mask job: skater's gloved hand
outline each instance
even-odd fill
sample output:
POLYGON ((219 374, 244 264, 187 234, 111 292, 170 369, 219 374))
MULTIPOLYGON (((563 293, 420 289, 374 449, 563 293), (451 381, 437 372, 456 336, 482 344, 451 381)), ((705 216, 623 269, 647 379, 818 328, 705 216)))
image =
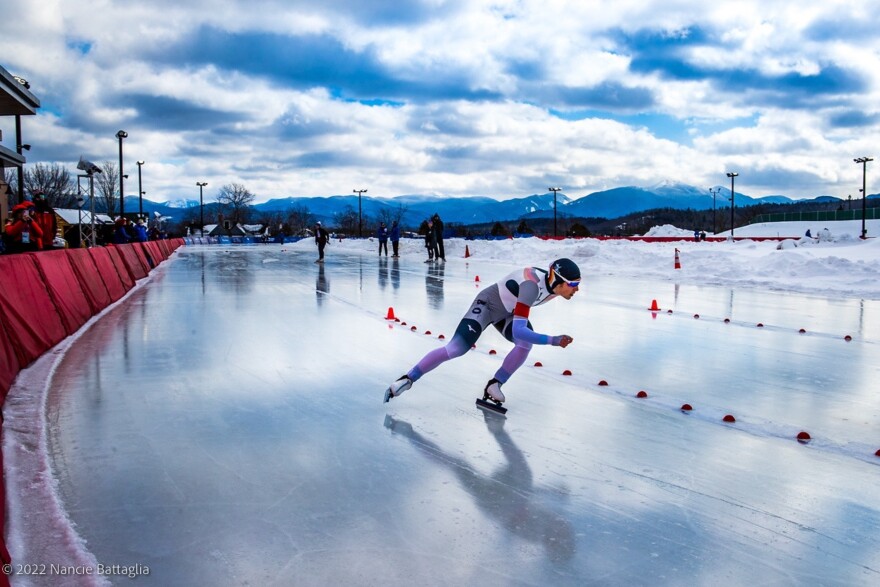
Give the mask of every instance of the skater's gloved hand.
POLYGON ((552 338, 552 346, 559 346, 563 348, 567 347, 572 341, 573 343, 573 338, 567 335, 560 335, 552 338))

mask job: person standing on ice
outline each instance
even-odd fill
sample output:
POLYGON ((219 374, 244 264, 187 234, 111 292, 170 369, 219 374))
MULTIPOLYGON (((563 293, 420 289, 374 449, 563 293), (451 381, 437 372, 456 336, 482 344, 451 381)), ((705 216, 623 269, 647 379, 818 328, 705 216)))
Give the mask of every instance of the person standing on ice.
POLYGON ((319 258, 314 262, 319 263, 324 263, 324 249, 329 239, 329 234, 326 229, 324 229, 320 221, 317 221, 315 227, 315 239, 319 253, 319 258))
POLYGON ((581 274, 578 266, 571 259, 561 258, 553 262, 547 270, 535 267, 528 267, 514 271, 478 294, 467 312, 461 320, 452 339, 445 346, 432 350, 405 374, 392 383, 385 392, 385 402, 402 394, 424 375, 447 361, 461 356, 471 349, 484 330, 491 324, 509 341, 514 343, 514 348, 508 353, 500 367, 484 388, 484 400, 491 399, 498 407, 506 399, 500 388, 526 360, 533 344, 548 344, 565 348, 574 340, 567 334, 552 336, 535 332, 529 320, 530 309, 558 297, 568 300, 579 290, 581 274))

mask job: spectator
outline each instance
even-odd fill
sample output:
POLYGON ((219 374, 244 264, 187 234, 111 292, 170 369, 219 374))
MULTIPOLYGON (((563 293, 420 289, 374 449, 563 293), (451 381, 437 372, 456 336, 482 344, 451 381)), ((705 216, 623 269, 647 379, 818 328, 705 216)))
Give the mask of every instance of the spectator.
POLYGON ((323 228, 321 222, 317 221, 315 227, 315 240, 318 247, 319 257, 315 262, 320 263, 324 263, 324 249, 329 239, 329 234, 326 229, 323 228))
POLYGON ((400 229, 398 221, 394 220, 392 224, 389 235, 392 245, 393 258, 399 257, 399 251, 400 229))
POLYGON ((385 223, 381 221, 380 226, 377 230, 376 234, 379 241, 379 254, 381 257, 384 246, 385 255, 387 258, 388 254, 388 248, 387 244, 389 233, 388 229, 385 223))
POLYGON ((425 246, 428 252, 428 259, 424 262, 428 263, 434 260, 434 254, 437 246, 436 241, 436 235, 433 226, 433 220, 429 218, 427 221, 427 228, 425 236, 425 246))
POLYGON ((445 253, 443 239, 443 223, 438 213, 435 213, 433 217, 433 228, 435 235, 435 245, 434 247, 436 259, 445 261, 445 253))
POLYGON ((139 242, 145 242, 148 240, 148 236, 146 227, 145 223, 143 219, 138 219, 137 223, 135 227, 136 239, 139 242))
POLYGON ((42 242, 43 232, 41 227, 31 216, 32 202, 27 202, 14 206, 12 220, 5 226, 4 235, 6 242, 7 253, 18 253, 42 250, 42 242))
POLYGON ((54 211, 48 202, 45 193, 39 190, 34 193, 34 210, 32 210, 32 217, 34 222, 39 225, 42 231, 42 238, 41 249, 45 250, 49 250, 53 248, 55 238, 57 234, 57 219, 54 211))
POLYGON ((115 224, 115 228, 113 236, 113 244, 119 245, 120 244, 128 244, 131 240, 129 233, 126 227, 127 221, 124 217, 117 217, 115 224))

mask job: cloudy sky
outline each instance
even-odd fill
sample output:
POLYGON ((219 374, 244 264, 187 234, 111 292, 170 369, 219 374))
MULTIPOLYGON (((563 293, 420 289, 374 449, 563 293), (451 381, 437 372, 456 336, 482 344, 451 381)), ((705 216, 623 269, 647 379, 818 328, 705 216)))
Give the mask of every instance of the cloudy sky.
MULTIPOLYGON (((485 195, 501 199, 526 196, 560 185, 571 199, 606 188, 673 181, 699 186, 730 185, 725 172, 738 171, 736 190, 755 196, 781 194, 796 198, 828 195, 857 197, 863 171, 853 158, 880 155, 880 11, 876 2, 848 0, 755 1, 639 0, 368 0, 152 0, 146 3, 115 0, 5 0, 0 27, 1 66, 29 81, 42 106, 37 116, 23 119, 28 162, 62 162, 73 171, 80 154, 98 163, 118 160, 117 129, 130 133, 124 144, 127 194, 136 195, 137 159, 144 160, 143 183, 148 199, 198 198, 197 181, 207 181, 206 200, 224 183, 242 183, 262 201, 276 197, 350 194, 355 189, 369 189, 368 195, 391 197, 404 194, 485 195)), ((0 118, 5 147, 14 148, 14 122, 0 118)))

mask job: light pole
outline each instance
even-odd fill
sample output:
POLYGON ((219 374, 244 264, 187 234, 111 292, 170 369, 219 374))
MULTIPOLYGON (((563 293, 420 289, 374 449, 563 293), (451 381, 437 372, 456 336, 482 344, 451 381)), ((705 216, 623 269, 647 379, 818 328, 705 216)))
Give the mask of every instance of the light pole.
POLYGON ((143 206, 142 204, 143 196, 145 193, 142 189, 142 165, 146 162, 138 160, 140 161, 137 161, 138 171, 139 200, 139 209, 138 218, 141 219, 143 218, 143 206))
POLYGON ((367 189, 354 189, 353 192, 358 194, 358 203, 359 207, 358 214, 359 219, 358 234, 359 238, 362 238, 362 214, 361 195, 367 192, 367 189))
POLYGON ((731 241, 733 241, 734 235, 734 199, 735 195, 734 190, 734 178, 739 174, 735 172, 729 172, 725 175, 730 178, 731 182, 731 199, 730 197, 731 205, 731 241))
POLYGON ((554 237, 557 237, 557 193, 562 190, 562 188, 556 187, 551 187, 547 190, 554 192, 554 224, 553 222, 554 230, 554 237))
POLYGON ((716 196, 720 191, 720 187, 714 188, 709 188, 710 193, 712 194, 713 200, 713 234, 717 234, 716 225, 716 196))
POLYGON ((861 239, 867 239, 866 220, 866 199, 867 195, 866 190, 866 168, 867 162, 873 161, 873 158, 867 157, 854 158, 854 162, 863 164, 863 180, 862 193, 863 197, 862 212, 862 222, 861 239))
POLYGON ((204 228, 203 205, 203 188, 208 185, 207 182, 196 182, 196 184, 200 189, 200 236, 204 236, 203 234, 204 228))
POLYGON ((119 171, 120 193, 120 216, 124 217, 124 198, 123 161, 123 139, 128 138, 128 133, 123 130, 119 130, 116 134, 119 144, 119 171))
POLYGON ((83 249, 82 234, 82 207, 85 201, 80 191, 77 198, 78 214, 78 239, 79 243, 78 247, 83 249))

